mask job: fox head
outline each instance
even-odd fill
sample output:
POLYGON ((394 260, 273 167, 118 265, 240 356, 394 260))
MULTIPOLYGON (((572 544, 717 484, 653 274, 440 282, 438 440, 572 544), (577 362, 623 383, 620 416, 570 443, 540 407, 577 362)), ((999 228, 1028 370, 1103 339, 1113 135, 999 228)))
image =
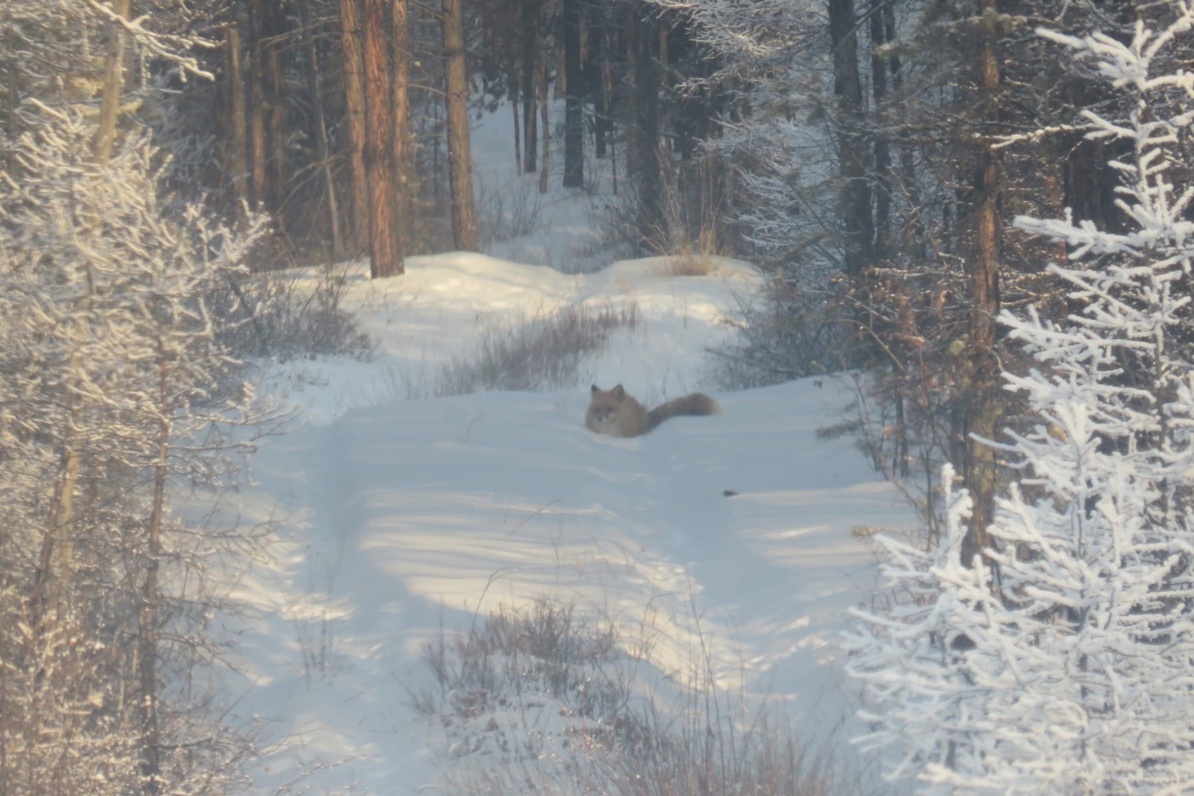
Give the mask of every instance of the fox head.
POLYGON ((595 385, 591 385, 591 402, 586 415, 586 426, 593 431, 600 433, 619 435, 618 426, 626 394, 622 385, 618 384, 611 390, 605 392, 595 385))

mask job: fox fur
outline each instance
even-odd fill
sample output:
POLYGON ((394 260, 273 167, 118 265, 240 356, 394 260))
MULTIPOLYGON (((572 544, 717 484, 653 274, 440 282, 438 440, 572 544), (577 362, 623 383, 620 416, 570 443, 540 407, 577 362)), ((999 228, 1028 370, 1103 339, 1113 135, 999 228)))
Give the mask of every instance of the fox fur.
POLYGON ((591 388, 591 402, 586 414, 585 423, 588 429, 598 433, 621 437, 633 437, 647 433, 669 418, 681 415, 709 415, 718 413, 720 409, 712 399, 703 393, 693 393, 667 402, 649 411, 635 399, 626 393, 622 385, 618 384, 612 390, 604 391, 593 384, 591 388))

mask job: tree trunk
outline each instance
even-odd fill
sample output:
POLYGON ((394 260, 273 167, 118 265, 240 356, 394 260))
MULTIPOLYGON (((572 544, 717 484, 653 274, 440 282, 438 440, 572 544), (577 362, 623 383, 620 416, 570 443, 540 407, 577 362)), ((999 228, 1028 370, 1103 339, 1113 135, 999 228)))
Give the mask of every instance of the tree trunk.
POLYGON ((253 200, 256 205, 268 205, 267 147, 266 142, 266 101, 263 83, 266 73, 265 60, 264 25, 262 0, 249 0, 250 38, 250 63, 247 72, 250 78, 249 121, 249 139, 252 165, 251 178, 253 200))
POLYGON ((834 61, 834 88, 839 116, 837 123, 840 155, 841 207, 845 269, 848 276, 856 278, 873 259, 873 227, 870 192, 867 171, 867 140, 862 128, 862 89, 857 50, 857 23, 853 0, 829 0, 828 9, 834 61))
POLYGON ((550 130, 549 105, 549 62, 547 55, 546 38, 541 30, 537 35, 537 49, 539 53, 538 62, 540 68, 538 76, 538 101, 540 113, 541 138, 541 153, 539 173, 539 194, 545 194, 548 189, 550 150, 551 135, 550 130))
POLYGON ((331 236, 331 259, 336 261, 343 253, 343 244, 340 226, 338 203, 330 160, 330 149, 323 105, 323 80, 318 50, 312 24, 311 0, 300 0, 299 7, 303 31, 307 38, 308 81, 309 103, 313 111, 314 136, 320 172, 323 178, 327 202, 331 236))
POLYGON ((289 156, 287 150, 286 103, 283 54, 289 51, 284 46, 283 38, 286 34, 284 18, 279 4, 282 0, 266 0, 264 17, 265 29, 264 56, 267 136, 268 144, 268 175, 269 204, 275 215, 275 223, 280 225, 284 218, 281 211, 286 201, 286 194, 290 180, 289 156))
POLYGON ((364 166, 365 130, 365 113, 363 52, 360 27, 360 0, 338 0, 342 34, 343 64, 349 163, 352 189, 352 227, 354 238, 353 253, 363 252, 369 239, 369 221, 368 182, 364 166))
POLYGON ((380 278, 403 273, 403 263, 397 252, 393 227, 395 203, 393 148, 393 84, 390 60, 389 33, 383 0, 364 0, 363 29, 364 33, 365 95, 366 132, 365 149, 365 167, 369 190, 371 277, 380 278))
MULTIPOLYGON (((879 131, 874 134, 873 146, 876 184, 874 236, 874 251, 879 258, 885 255, 890 237, 891 215, 892 162, 889 143, 883 132, 879 131)), ((894 0, 871 0, 868 15, 870 19, 872 92, 876 115, 883 113, 883 104, 888 93, 887 58, 880 54, 880 49, 894 37, 894 31, 887 28, 887 14, 894 0)))
POLYGON ((141 725, 141 774, 145 796, 155 796, 160 792, 161 754, 160 724, 158 713, 158 673, 159 572, 164 516, 165 487, 167 478, 170 433, 169 366, 165 347, 160 339, 158 345, 159 390, 157 457, 152 469, 152 487, 151 510, 147 532, 146 571, 138 617, 137 655, 139 688, 138 706, 141 725))
POLYGON ((564 55, 565 95, 564 161, 563 187, 580 188, 584 183, 583 162, 583 100, 584 90, 581 65, 581 15, 579 5, 580 0, 562 0, 562 34, 564 55))
POLYGON ((444 51, 446 62, 448 148, 454 240, 456 248, 463 251, 475 251, 478 247, 472 183, 472 167, 468 111, 469 95, 464 46, 461 0, 443 0, 443 11, 441 19, 444 51))
POLYGON ((225 48, 227 68, 227 83, 228 115, 231 140, 228 146, 226 171, 230 176, 234 199, 241 208, 247 208, 249 203, 247 131, 246 105, 243 64, 241 58, 241 43, 239 33, 233 25, 228 25, 225 30, 225 48))
POLYGON ((391 50, 394 73, 393 98, 394 124, 393 152, 396 186, 394 228, 398 259, 404 260, 410 246, 412 209, 414 205, 410 195, 413 188, 412 146, 408 87, 410 82, 408 0, 391 0, 391 19, 392 31, 391 50))
POLYGON ((537 148, 538 150, 536 107, 537 62, 543 55, 537 51, 537 37, 539 4, 538 0, 521 0, 520 5, 521 14, 523 115, 524 153, 525 173, 534 173, 537 169, 537 148))
MULTIPOLYGON (((125 32, 118 22, 112 21, 108 23, 108 50, 98 125, 93 144, 93 153, 97 162, 102 165, 107 164, 110 159, 115 140, 123 83, 125 40, 125 32)), ((121 18, 128 19, 131 12, 131 0, 110 0, 111 10, 121 18)))
POLYGON ((609 57, 609 49, 611 45, 611 36, 608 30, 602 30, 601 34, 592 38, 599 51, 596 59, 597 77, 593 84, 596 95, 595 101, 594 156, 599 159, 606 158, 607 140, 611 132, 612 124, 610 117, 610 109, 612 90, 612 70, 609 57))
MULTIPOLYGON (((977 240, 970 271, 970 327, 967 356, 970 373, 968 403, 966 486, 973 501, 973 511, 961 551, 963 564, 969 567, 988 545, 988 529, 993 518, 997 460, 994 450, 981 440, 995 440, 999 418, 999 367, 996 352, 996 319, 999 309, 999 275, 1001 255, 1000 165, 995 153, 984 143, 980 142, 975 187, 977 210, 977 240)), ((998 27, 996 0, 981 0, 977 64, 980 105, 988 122, 994 121, 1000 77, 997 47, 998 27)))
POLYGON ((667 243, 668 232, 663 211, 662 179, 659 160, 661 79, 659 73, 658 51, 660 38, 658 25, 652 13, 640 4, 632 7, 629 30, 630 46, 634 51, 633 71, 634 81, 634 111, 635 129, 632 155, 634 187, 637 195, 637 222, 640 248, 646 251, 656 250, 667 243))
POLYGON ((509 72, 514 151, 516 171, 520 175, 523 171, 522 158, 522 144, 520 134, 519 109, 520 98, 519 91, 518 69, 515 65, 509 72))

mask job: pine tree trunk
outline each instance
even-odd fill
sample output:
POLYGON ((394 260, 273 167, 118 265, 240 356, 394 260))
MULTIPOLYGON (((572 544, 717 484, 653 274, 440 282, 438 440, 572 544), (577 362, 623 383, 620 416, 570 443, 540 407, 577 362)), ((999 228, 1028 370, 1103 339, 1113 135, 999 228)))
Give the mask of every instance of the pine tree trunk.
POLYGON ((458 250, 474 252, 477 248, 477 236, 472 183, 472 165, 468 114, 469 90, 465 57, 461 0, 443 0, 442 27, 444 52, 446 61, 448 150, 452 198, 454 243, 458 250))
POLYGON ((387 25, 383 0, 364 0, 363 28, 364 40, 366 137, 365 142, 365 167, 369 193, 371 276, 376 279, 402 273, 403 263, 397 255, 393 225, 395 204, 393 146, 393 94, 389 39, 391 28, 387 25))
POLYGON ((412 140, 411 135, 409 101, 409 86, 410 80, 408 0, 391 0, 391 19, 392 31, 391 44, 394 76, 393 95, 394 126, 393 151, 396 185, 394 229, 398 260, 403 262, 410 245, 413 202, 409 193, 413 190, 412 140))
POLYGON ((354 238, 353 253, 364 251, 369 241, 369 221, 368 182, 364 166, 365 130, 365 110, 362 37, 360 27, 360 0, 338 0, 341 27, 348 149, 352 194, 352 227, 354 238))
MULTIPOLYGON (((123 83, 125 40, 125 34, 119 23, 113 21, 108 23, 108 49, 98 125, 93 145, 93 153, 96 161, 102 165, 109 161, 115 141, 123 83)), ((131 0, 110 0, 112 11, 121 18, 128 19, 131 11, 131 0)))
POLYGON ((562 0, 562 15, 565 86, 565 117, 563 187, 580 188, 584 183, 583 160, 583 98, 584 90, 581 66, 581 15, 579 5, 580 0, 562 0))
MULTIPOLYGON (((999 418, 999 367, 996 352, 996 319, 999 309, 999 275, 1001 256, 1000 165, 995 153, 986 145, 980 144, 975 190, 977 206, 977 240, 970 271, 970 328, 967 357, 971 373, 969 378, 966 486, 973 501, 973 513, 962 546, 962 562, 968 566, 988 547, 988 529, 993 518, 997 466, 995 451, 981 440, 995 440, 999 418)), ((996 0, 981 0, 977 65, 980 101, 989 122, 996 117, 996 96, 1001 80, 997 53, 998 25, 996 0)))

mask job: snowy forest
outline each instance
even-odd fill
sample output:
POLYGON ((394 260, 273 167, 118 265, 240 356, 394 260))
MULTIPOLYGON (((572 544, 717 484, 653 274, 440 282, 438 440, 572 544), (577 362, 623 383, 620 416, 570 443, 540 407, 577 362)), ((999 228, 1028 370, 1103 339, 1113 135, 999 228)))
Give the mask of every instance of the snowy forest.
MULTIPOLYGON (((725 395, 806 379, 848 381, 852 400, 820 438, 847 440, 914 511, 916 528, 874 536, 878 576, 843 618, 839 644, 859 732, 839 740, 881 769, 880 777, 803 780, 724 771, 725 752, 643 778, 593 774, 583 789, 492 779, 454 793, 676 793, 1177 794, 1194 792, 1194 289, 1194 0, 101 0, 6 0, 0 10, 0 796, 358 792, 254 779, 269 730, 237 713, 220 673, 230 666, 231 584, 278 554, 274 520, 231 509, 252 477, 251 457, 292 425, 298 410, 259 387, 263 364, 326 357, 367 358, 370 343, 344 306, 343 262, 365 262, 370 283, 401 282, 417 257, 483 251, 530 232, 544 197, 568 196, 585 206, 588 254, 545 264, 573 276, 620 259, 665 256, 701 277, 714 257, 751 262, 762 287, 726 321, 735 335, 714 351, 725 395), (513 133, 497 156, 520 176, 520 191, 506 194, 476 168, 474 138, 493 121, 513 133), (285 277, 300 268, 320 275, 306 293, 285 277)), ((620 723, 593 745, 641 744, 620 723)))

